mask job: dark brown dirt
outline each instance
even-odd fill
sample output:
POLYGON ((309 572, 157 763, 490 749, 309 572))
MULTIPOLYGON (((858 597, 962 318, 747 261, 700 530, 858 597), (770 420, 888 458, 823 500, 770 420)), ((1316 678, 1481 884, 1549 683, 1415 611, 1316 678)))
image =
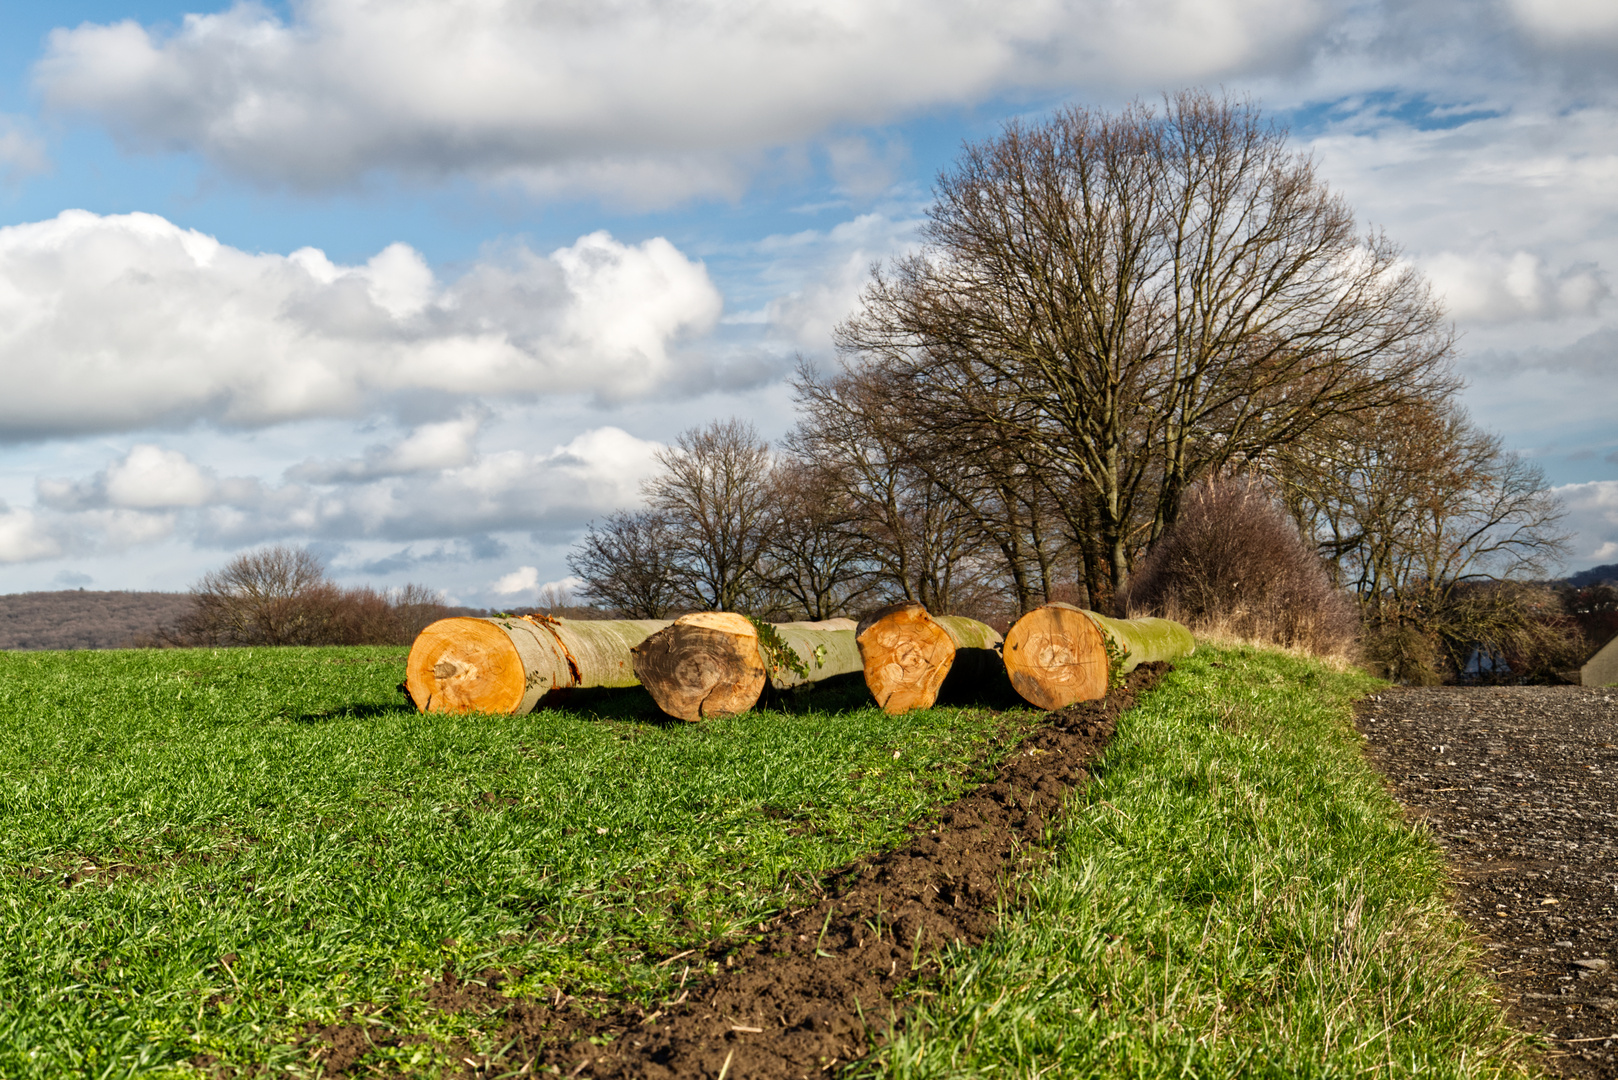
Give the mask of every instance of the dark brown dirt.
MULTIPOLYGON (((818 1078, 860 1057, 906 1010, 902 991, 933 971, 932 954, 945 944, 980 944, 995 925, 997 909, 1015 887, 1012 875, 1037 858, 1047 823, 1059 812, 1066 797, 1089 778, 1087 769, 1110 740, 1118 718, 1168 667, 1144 664, 1108 699, 1050 713, 999 766, 995 777, 918 827, 903 847, 868 857, 826 876, 815 904, 779 916, 751 942, 725 945, 684 960, 695 968, 717 960, 719 974, 692 982, 649 1015, 635 1005, 593 1016, 558 989, 548 1001, 505 998, 495 981, 464 982, 449 974, 426 992, 440 1008, 497 1014, 503 1055, 494 1061, 465 1058, 469 1076, 549 1072, 601 1078, 818 1078)), ((365 1065, 352 1024, 317 1033, 330 1049, 324 1057, 326 1076, 359 1073, 365 1065)))
POLYGON ((1564 1076, 1618 1078, 1618 699, 1618 691, 1565 687, 1399 688, 1362 701, 1358 718, 1370 758, 1387 777, 1410 816, 1425 819, 1450 858, 1457 909, 1489 950, 1489 969, 1513 1022, 1544 1035, 1552 1047, 1545 1065, 1564 1076))

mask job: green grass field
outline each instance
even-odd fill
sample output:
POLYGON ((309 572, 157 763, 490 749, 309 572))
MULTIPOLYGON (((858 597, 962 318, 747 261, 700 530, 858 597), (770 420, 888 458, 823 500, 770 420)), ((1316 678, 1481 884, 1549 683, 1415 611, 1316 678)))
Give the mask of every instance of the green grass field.
MULTIPOLYGON (((654 968, 655 960, 752 926, 804 892, 819 873, 900 838, 904 825, 966 784, 968 766, 996 736, 996 719, 982 711, 940 710, 892 719, 833 689, 806 695, 782 708, 694 726, 656 720, 644 694, 605 694, 594 709, 510 717, 421 716, 402 706, 403 649, 262 649, 0 654, 0 1077, 189 1075, 191 1059, 209 1053, 226 1065, 308 1069, 305 1024, 333 1021, 347 1005, 382 1007, 378 1020, 400 1029, 488 1046, 474 1019, 427 1011, 416 992, 447 966, 466 974, 492 966, 523 969, 522 989, 652 998, 681 968, 654 968)), ((428 1073, 449 1060, 428 1044, 401 1051, 401 1064, 428 1073)))
POLYGON ((1447 909, 1441 854, 1428 836, 1403 824, 1393 801, 1366 762, 1350 722, 1349 702, 1383 684, 1279 653, 1245 649, 1199 651, 1125 716, 1092 785, 1075 799, 1051 839, 1057 857, 1028 883, 1028 899, 983 948, 952 953, 941 980, 920 989, 920 1013, 859 1074, 901 1077, 1489 1077, 1532 1074, 1520 1037, 1504 1025, 1487 983, 1468 966, 1476 953, 1447 909))
MULTIPOLYGON (((655 961, 751 927, 806 891, 818 873, 901 838, 904 826, 973 782, 972 762, 1005 750, 1021 717, 946 708, 889 719, 857 689, 827 689, 731 720, 693 725, 660 722, 639 692, 617 692, 531 717, 424 717, 402 707, 402 648, 0 654, 0 1077, 191 1076, 200 1054, 231 1070, 314 1074, 305 1031, 354 1007, 425 1042, 385 1052, 396 1074, 431 1076, 451 1068, 449 1044, 495 1049, 477 1017, 429 1010, 418 991, 442 970, 522 969, 515 991, 656 1000, 680 967, 655 961)), ((1053 858, 985 946, 949 955, 943 977, 917 987, 921 1013, 860 1072, 911 1077, 1497 1075, 1521 1072, 1520 1049, 1466 965, 1469 951, 1444 907, 1442 869, 1431 841, 1405 826, 1360 755, 1346 703, 1375 683, 1274 653, 1213 649, 1189 660, 1124 720, 1095 782, 1052 829, 1053 858)))

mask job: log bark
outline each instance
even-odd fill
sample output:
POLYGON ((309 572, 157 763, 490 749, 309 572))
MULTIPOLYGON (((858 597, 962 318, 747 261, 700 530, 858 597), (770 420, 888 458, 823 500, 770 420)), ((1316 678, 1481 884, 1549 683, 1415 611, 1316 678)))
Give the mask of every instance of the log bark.
POLYGON ((1127 672, 1143 662, 1167 660, 1192 654, 1195 645, 1188 629, 1178 622, 1161 618, 1115 619, 1062 603, 1052 603, 1025 614, 1007 633, 1003 648, 1005 666, 1012 685, 1025 700, 1039 708, 1053 710, 1081 701, 1103 699, 1108 691, 1109 669, 1106 642, 1109 638, 1123 654, 1121 670, 1127 672))
POLYGON ((537 616, 487 618, 459 617, 437 621, 418 634, 407 660, 406 687, 412 700, 422 712, 521 714, 531 711, 548 692, 578 687, 635 686, 630 649, 669 623, 663 620, 563 620, 537 616))
POLYGON ((738 714, 755 706, 767 683, 782 689, 862 669, 851 620, 774 624, 774 630, 795 655, 807 674, 800 674, 783 665, 768 663, 761 649, 758 632, 749 619, 733 613, 713 612, 684 616, 648 638, 632 651, 635 675, 666 714, 687 721, 738 714))
POLYGON ((959 616, 932 617, 921 604, 904 601, 878 610, 863 617, 856 630, 866 683, 878 705, 890 716, 934 706, 944 681, 965 650, 993 654, 996 665, 999 661, 996 649, 1002 638, 988 625, 959 616))

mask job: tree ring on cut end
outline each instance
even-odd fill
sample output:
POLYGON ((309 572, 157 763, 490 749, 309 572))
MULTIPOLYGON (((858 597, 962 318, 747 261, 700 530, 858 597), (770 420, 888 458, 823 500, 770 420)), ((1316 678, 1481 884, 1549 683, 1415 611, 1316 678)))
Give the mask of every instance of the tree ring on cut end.
POLYGON ((939 690, 953 663, 956 647, 949 633, 935 621, 920 603, 906 602, 888 606, 865 616, 857 627, 856 638, 863 662, 866 683, 879 706, 890 715, 899 715, 914 709, 929 708, 935 703, 939 690))
POLYGON ((422 712, 513 714, 527 712, 550 688, 574 684, 559 646, 548 630, 526 620, 459 617, 437 621, 418 634, 407 660, 406 684, 413 701, 422 712))
POLYGON ((1082 610, 1065 604, 1048 604, 1025 615, 1007 632, 1002 651, 1012 685, 1027 702, 1046 710, 1060 709, 1079 701, 1098 700, 1106 696, 1109 683, 1109 664, 1102 632, 1082 610))
POLYGON ((732 613, 708 612, 685 616, 650 636, 631 651, 635 675, 665 714, 687 721, 738 714, 754 707, 762 693, 768 676, 759 651, 758 632, 746 618, 732 613))

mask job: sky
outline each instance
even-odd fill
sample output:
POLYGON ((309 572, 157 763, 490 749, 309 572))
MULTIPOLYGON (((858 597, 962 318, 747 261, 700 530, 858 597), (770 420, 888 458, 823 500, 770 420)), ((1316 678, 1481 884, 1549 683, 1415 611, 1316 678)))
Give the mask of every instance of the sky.
POLYGON ((934 179, 968 143, 1071 102, 1107 110, 1190 86, 1255 100, 1368 226, 1384 230, 1431 281, 1456 326, 1466 409, 1542 470, 1566 509, 1569 571, 1618 560, 1618 11, 1612 0, 647 0, 329 0, 223 5, 60 0, 0 9, 0 593, 63 588, 182 590, 238 552, 269 543, 309 544, 344 584, 427 584, 457 603, 513 607, 570 578, 565 555, 594 518, 636 505, 658 450, 688 428, 739 415, 773 441, 794 425, 790 378, 799 358, 832 365, 831 328, 854 309, 871 266, 914 250, 934 179))

